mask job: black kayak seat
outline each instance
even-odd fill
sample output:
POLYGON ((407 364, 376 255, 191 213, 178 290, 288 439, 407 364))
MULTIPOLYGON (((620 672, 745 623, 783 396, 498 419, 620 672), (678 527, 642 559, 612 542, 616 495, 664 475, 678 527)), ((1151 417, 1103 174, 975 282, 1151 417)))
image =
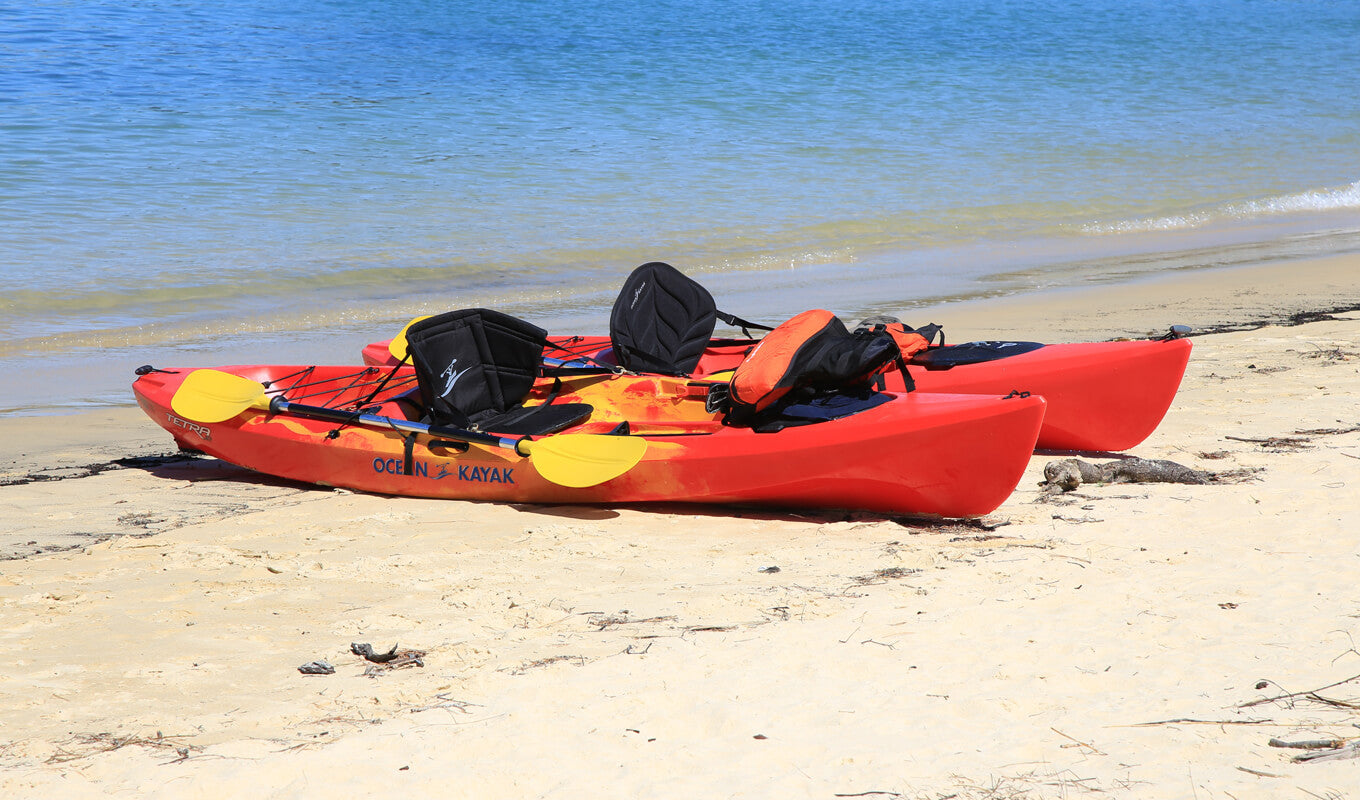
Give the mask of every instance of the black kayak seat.
POLYGON ((547 339, 546 331, 525 321, 493 310, 476 308, 451 311, 413 323, 407 331, 408 351, 415 369, 425 417, 432 424, 510 435, 541 435, 561 430, 588 418, 593 409, 587 404, 546 404, 526 407, 521 404, 529 395, 538 376, 547 339))
POLYGON ((693 372, 709 343, 718 320, 746 329, 772 330, 766 326, 753 323, 718 310, 712 296, 704 287, 669 264, 662 262, 648 262, 634 269, 625 281, 610 315, 610 336, 614 360, 625 369, 636 372, 648 372, 672 375, 688 375, 693 372))

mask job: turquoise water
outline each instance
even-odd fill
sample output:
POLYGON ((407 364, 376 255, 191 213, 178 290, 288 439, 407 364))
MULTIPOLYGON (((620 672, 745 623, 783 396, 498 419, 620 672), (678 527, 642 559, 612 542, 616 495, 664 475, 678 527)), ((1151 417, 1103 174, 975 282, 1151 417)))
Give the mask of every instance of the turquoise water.
MULTIPOLYGON (((1133 253, 1261 242, 1255 253, 1336 252, 1360 248, 1360 3, 1223 0, 1178 3, 879 0, 875 2, 413 2, 42 2, 0 6, 0 279, 0 363, 47 379, 0 390, 0 409, 37 410, 90 403, 126 403, 132 366, 306 360, 342 362, 416 313, 490 304, 546 325, 601 329, 622 276, 642 261, 667 260, 721 291, 779 285, 766 307, 738 309, 745 316, 776 320, 832 297, 840 314, 1006 292, 1084 280, 1127 268, 1133 253)), ((1151 270, 1181 265, 1172 257, 1140 260, 1151 270)))

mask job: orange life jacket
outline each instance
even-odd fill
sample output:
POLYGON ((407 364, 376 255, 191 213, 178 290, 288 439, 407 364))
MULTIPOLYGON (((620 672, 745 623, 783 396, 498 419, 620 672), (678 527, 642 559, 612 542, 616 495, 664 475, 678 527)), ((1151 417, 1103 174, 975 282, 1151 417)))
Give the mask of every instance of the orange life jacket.
POLYGON ((795 392, 809 393, 866 388, 871 384, 873 376, 897 364, 904 367, 897 339, 881 332, 850 333, 842 322, 829 311, 817 309, 803 312, 780 325, 764 337, 735 370, 729 387, 730 411, 728 419, 733 424, 750 424, 755 417, 795 392))

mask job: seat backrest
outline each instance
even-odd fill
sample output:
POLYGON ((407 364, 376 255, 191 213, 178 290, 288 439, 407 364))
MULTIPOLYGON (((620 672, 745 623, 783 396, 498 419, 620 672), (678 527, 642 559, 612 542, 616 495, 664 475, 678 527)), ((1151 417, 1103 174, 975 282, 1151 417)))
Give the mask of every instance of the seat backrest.
POLYGON ((539 371, 546 340, 546 331, 520 319, 488 309, 466 309, 444 313, 413 323, 406 332, 408 347, 427 414, 433 424, 466 427, 504 413, 524 400, 532 389, 539 371))
POLYGON ((627 279, 613 307, 610 319, 610 336, 615 356, 620 366, 631 371, 683 375, 693 372, 710 340, 717 321, 717 309, 712 295, 703 287, 668 264, 661 262, 650 262, 637 267, 627 279))

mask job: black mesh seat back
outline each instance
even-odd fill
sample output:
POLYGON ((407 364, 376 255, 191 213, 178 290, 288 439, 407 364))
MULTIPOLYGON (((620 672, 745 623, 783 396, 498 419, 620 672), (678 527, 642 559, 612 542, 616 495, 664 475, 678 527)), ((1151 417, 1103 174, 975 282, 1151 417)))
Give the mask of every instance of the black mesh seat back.
POLYGON ((706 289, 668 264, 661 262, 650 262, 635 269, 627 279, 613 307, 610 320, 610 337, 619 365, 631 371, 679 375, 693 372, 709 342, 716 324, 717 311, 714 299, 706 289))
POLYGON ((520 319, 487 309, 467 309, 440 314, 412 324, 407 332, 408 350, 415 368, 426 412, 432 424, 467 427, 503 414, 527 398, 538 374, 546 341, 546 331, 520 319))

